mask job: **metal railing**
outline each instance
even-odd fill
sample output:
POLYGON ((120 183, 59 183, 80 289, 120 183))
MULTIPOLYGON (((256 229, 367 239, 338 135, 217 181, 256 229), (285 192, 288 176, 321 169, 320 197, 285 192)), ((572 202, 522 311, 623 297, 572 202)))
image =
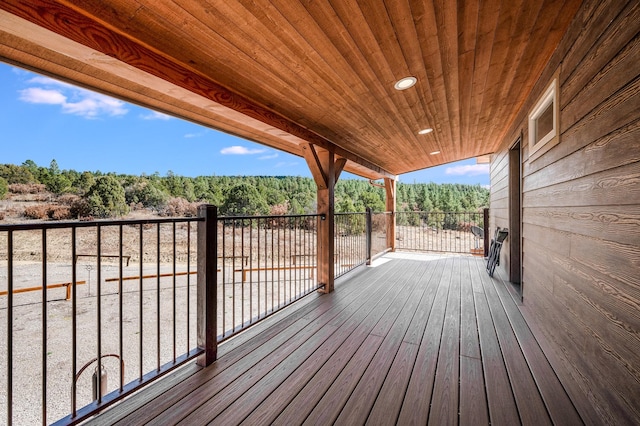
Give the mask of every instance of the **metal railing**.
POLYGON ((334 248, 335 257, 334 266, 334 273, 336 278, 341 276, 361 265, 365 264, 370 259, 368 243, 369 244, 370 211, 365 213, 361 212, 355 213, 336 213, 334 217, 334 237, 335 241, 334 248))
MULTIPOLYGON (((8 424, 41 423, 75 424, 91 416, 176 367, 196 358, 202 366, 216 358, 217 344, 320 288, 318 281, 317 231, 322 215, 219 217, 214 206, 201 206, 198 218, 37 223, 0 225, 0 364, 7 372, 0 377, 0 415, 8 424)), ((386 231, 391 214, 366 212, 335 214, 335 277, 339 276, 371 260, 372 255, 387 251, 386 231)))
POLYGON ((195 244, 196 218, 76 222, 51 222, 0 226, 0 237, 7 244, 0 244, 0 257, 7 265, 0 268, 0 283, 6 296, 0 299, 0 318, 6 329, 1 330, 0 363, 6 369, 0 406, 2 418, 18 424, 50 423, 58 419, 64 424, 77 422, 127 395, 136 389, 200 354, 196 341, 195 244), (40 392, 40 417, 35 419, 33 394, 40 392))
POLYGON ((0 401, 0 416, 9 423, 37 423, 32 405, 32 392, 41 393, 41 422, 47 424, 61 418, 60 424, 73 424, 104 408, 173 368, 204 353, 206 347, 198 348, 198 324, 204 305, 199 303, 208 291, 200 291, 198 282, 209 264, 217 271, 203 285, 217 287, 215 300, 217 316, 216 341, 222 341, 317 289, 317 215, 233 217, 218 217, 214 213, 217 255, 200 256, 211 249, 211 242, 205 239, 202 246, 198 233, 205 234, 193 222, 205 223, 210 217, 129 221, 54 222, 0 226, 0 236, 8 243, 0 246, 0 258, 6 260, 6 267, 0 267, 0 302, 0 314, 6 338, 0 345, 0 361, 7 369, 4 401, 0 401), (34 345, 34 335, 42 343, 34 345), (111 377, 107 384, 103 371, 111 377))
POLYGON ((392 220, 391 212, 372 212, 368 207, 366 212, 348 213, 336 213, 334 221, 335 255, 334 271, 337 278, 366 263, 370 263, 372 259, 386 252, 390 249, 387 238, 388 221, 392 220))
POLYGON ((484 212, 419 212, 407 211, 396 213, 396 249, 403 250, 428 251, 462 253, 471 253, 480 255, 484 253, 484 237, 480 236, 479 230, 484 230, 484 212))
POLYGON ((288 216, 218 217, 218 268, 221 280, 218 287, 218 340, 224 340, 271 314, 318 289, 316 273, 317 263, 317 222, 322 217, 318 215, 292 215, 288 216))
POLYGON ((393 220, 392 212, 373 212, 371 220, 371 232, 370 236, 371 252, 371 258, 374 258, 383 254, 391 249, 389 243, 387 233, 389 226, 389 221, 393 220))

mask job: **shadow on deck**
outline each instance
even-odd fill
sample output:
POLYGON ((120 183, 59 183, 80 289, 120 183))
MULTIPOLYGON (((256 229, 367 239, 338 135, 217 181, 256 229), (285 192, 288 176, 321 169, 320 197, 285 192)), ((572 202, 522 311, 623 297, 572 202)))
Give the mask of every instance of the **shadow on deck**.
POLYGON ((487 275, 483 260, 478 258, 394 253, 381 258, 371 267, 363 268, 338 282, 334 294, 313 295, 221 345, 217 362, 205 370, 191 364, 154 384, 95 418, 91 423, 150 424, 331 424, 505 424, 582 424, 579 416, 502 282, 487 275))

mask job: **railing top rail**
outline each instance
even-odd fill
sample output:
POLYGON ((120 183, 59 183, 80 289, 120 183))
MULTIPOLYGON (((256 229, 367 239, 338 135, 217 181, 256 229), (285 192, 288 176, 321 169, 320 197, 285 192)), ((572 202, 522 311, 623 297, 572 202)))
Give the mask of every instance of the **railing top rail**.
POLYGON ((335 216, 348 215, 364 215, 367 213, 365 212, 341 212, 339 213, 338 212, 334 213, 335 216))
POLYGON ((218 219, 219 221, 224 220, 240 220, 263 219, 269 219, 292 218, 315 217, 324 217, 324 214, 303 214, 299 215, 267 215, 245 216, 219 216, 218 219))
POLYGON ((483 210, 479 210, 477 211, 398 211, 395 213, 421 213, 440 214, 483 214, 483 210))
POLYGON ((112 220, 101 220, 79 221, 51 221, 10 224, 0 224, 0 232, 7 231, 34 230, 69 228, 77 228, 101 226, 136 225, 164 223, 198 222, 204 220, 203 218, 193 217, 183 217, 179 218, 140 219, 112 220))

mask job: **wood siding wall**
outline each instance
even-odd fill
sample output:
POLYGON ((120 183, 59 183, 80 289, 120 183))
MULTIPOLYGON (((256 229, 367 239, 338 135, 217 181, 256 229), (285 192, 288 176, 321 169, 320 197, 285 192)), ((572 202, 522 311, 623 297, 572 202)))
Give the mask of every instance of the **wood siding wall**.
MULTIPOLYGON (((640 1, 608 0, 604 1, 585 1, 503 143, 499 152, 492 156, 491 179, 491 228, 509 226, 509 147, 523 134, 523 193, 522 198, 523 300, 521 310, 586 423, 603 424, 640 424, 640 1), (560 78, 560 143, 533 161, 529 161, 527 115, 558 70, 560 78)), ((509 238, 502 249, 501 274, 509 277, 509 238)))

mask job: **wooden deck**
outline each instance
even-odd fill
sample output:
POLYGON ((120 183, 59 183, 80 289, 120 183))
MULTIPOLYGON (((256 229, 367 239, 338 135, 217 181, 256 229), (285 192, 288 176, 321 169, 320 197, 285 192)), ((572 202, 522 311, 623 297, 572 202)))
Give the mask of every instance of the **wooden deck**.
POLYGON ((205 370, 190 364, 92 420, 96 424, 273 424, 417 424, 574 425, 583 423, 527 326, 501 280, 487 277, 483 260, 471 257, 438 257, 394 253, 378 260, 376 267, 364 268, 337 283, 335 292, 328 295, 314 295, 221 345, 217 362, 205 370))

